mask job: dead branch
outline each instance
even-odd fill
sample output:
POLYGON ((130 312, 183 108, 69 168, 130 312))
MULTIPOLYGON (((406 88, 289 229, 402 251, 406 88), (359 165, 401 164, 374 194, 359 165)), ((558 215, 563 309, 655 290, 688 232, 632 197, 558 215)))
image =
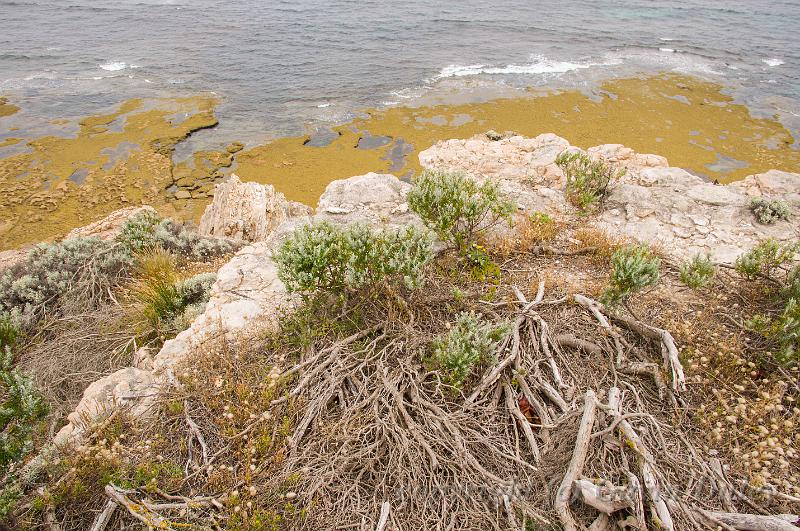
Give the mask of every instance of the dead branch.
POLYGON ((569 504, 574 483, 582 473, 590 442, 592 430, 594 425, 597 402, 594 391, 587 390, 584 397, 584 408, 576 439, 574 450, 568 467, 557 492, 554 505, 565 531, 574 531, 578 529, 577 524, 569 509, 569 504))

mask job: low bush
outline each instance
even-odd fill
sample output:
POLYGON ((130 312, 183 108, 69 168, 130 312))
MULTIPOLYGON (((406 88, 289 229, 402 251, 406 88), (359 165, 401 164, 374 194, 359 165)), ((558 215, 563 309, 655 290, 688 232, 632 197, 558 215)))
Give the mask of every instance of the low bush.
POLYGON ((415 179, 411 190, 408 195, 408 205, 439 238, 452 245, 463 254, 477 239, 480 234, 501 222, 511 220, 511 214, 517 209, 512 202, 503 197, 497 185, 489 181, 480 184, 460 172, 441 170, 426 170, 415 179))
POLYGON ((737 258, 735 262, 735 269, 746 278, 753 279, 759 276, 770 278, 782 267, 791 262, 796 254, 800 251, 800 242, 790 243, 783 245, 772 239, 768 239, 761 242, 752 249, 746 253, 737 258))
POLYGON ((603 292, 601 299, 605 304, 615 304, 626 300, 634 293, 647 287, 655 285, 659 279, 660 259, 655 256, 647 246, 641 245, 629 245, 616 250, 611 257, 611 274, 609 287, 603 292))
POLYGON ((447 383, 457 388, 461 388, 467 378, 478 363, 488 360, 492 353, 495 345, 503 336, 506 332, 506 327, 493 325, 482 321, 478 315, 473 312, 463 312, 458 315, 455 323, 449 331, 435 339, 432 345, 433 359, 438 368, 443 372, 447 383))
POLYGON ((716 268, 708 255, 704 255, 698 254, 690 260, 681 265, 680 272, 680 278, 683 283, 693 289, 698 289, 707 285, 714 277, 716 273, 716 268))
POLYGON ((380 283, 387 282, 413 289, 421 285, 423 269, 433 257, 431 237, 410 226, 397 231, 386 230, 376 231, 364 225, 358 224, 343 227, 323 222, 299 228, 290 238, 285 241, 275 256, 279 277, 290 291, 306 293, 317 291, 352 291, 376 286, 380 283))
POLYGON ((135 253, 141 252, 152 248, 156 243, 153 236, 156 228, 162 220, 155 212, 144 210, 130 217, 122 226, 116 240, 130 250, 135 253))
POLYGON ((613 181, 621 178, 627 173, 625 169, 616 170, 601 160, 594 160, 582 152, 564 151, 554 161, 564 172, 566 179, 565 193, 567 200, 580 209, 587 210, 599 207, 608 194, 613 181))
POLYGON ((9 465, 18 460, 29 451, 32 445, 31 434, 37 422, 47 414, 47 407, 30 379, 18 371, 13 365, 14 357, 12 349, 16 336, 16 332, 8 321, 0 322, 0 398, 2 402, 0 406, 0 476, 6 477, 9 465))
POLYGON ((115 286, 128 274, 134 263, 132 256, 123 248, 93 237, 71 239, 55 244, 41 244, 32 249, 24 261, 9 268, 0 277, 0 315, 5 314, 17 328, 24 331, 30 329, 41 317, 47 308, 56 306, 65 294, 72 293, 87 303, 106 297, 108 288, 115 286))
POLYGON ((773 224, 778 221, 783 220, 788 220, 790 216, 791 212, 789 205, 785 202, 781 200, 771 200, 761 197, 755 197, 750 200, 749 207, 758 221, 763 224, 773 224))
POLYGON ((158 215, 148 211, 143 211, 133 216, 124 223, 119 234, 116 239, 122 246, 134 253, 140 252, 158 247, 189 259, 199 260, 233 252, 238 248, 238 244, 231 240, 204 237, 187 225, 179 224, 169 219, 161 219, 158 215))
MULTIPOLYGON (((777 312, 770 315, 758 314, 746 322, 749 328, 765 337, 772 345, 771 353, 774 359, 781 364, 800 363, 800 265, 796 265, 786 273, 785 282, 780 278, 776 279, 784 286, 779 293, 779 306, 777 312)), ((752 278, 759 274, 764 274, 774 279, 777 267, 792 260, 793 255, 787 256, 792 250, 798 248, 798 243, 776 248, 776 243, 768 241, 759 245, 751 253, 763 245, 763 251, 756 252, 757 257, 746 259, 747 277, 752 278)))

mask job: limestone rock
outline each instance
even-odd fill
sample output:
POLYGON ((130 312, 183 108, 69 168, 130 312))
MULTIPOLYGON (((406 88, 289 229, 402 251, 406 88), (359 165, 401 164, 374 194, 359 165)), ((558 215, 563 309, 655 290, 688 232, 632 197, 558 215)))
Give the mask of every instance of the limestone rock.
POLYGON ((547 133, 533 138, 526 138, 518 135, 498 140, 490 140, 484 135, 478 135, 469 139, 456 139, 438 142, 433 146, 418 155, 423 168, 447 168, 458 169, 480 178, 504 179, 550 186, 557 186, 563 182, 563 173, 554 162, 556 157, 570 146, 568 141, 556 135, 547 133))
POLYGON ((411 223, 419 223, 418 218, 409 211, 406 199, 410 185, 389 174, 368 173, 368 174, 331 182, 321 196, 316 210, 315 221, 327 220, 336 223, 345 224, 361 222, 377 225, 400 226, 411 223))
POLYGON ((626 176, 622 180, 634 180, 638 179, 640 172, 646 168, 668 168, 668 163, 666 158, 658 155, 650 154, 638 154, 631 149, 619 144, 605 144, 589 148, 587 152, 591 158, 603 160, 617 168, 623 168, 627 170, 626 176))
POLYGON ((261 241, 267 238, 274 229, 290 218, 310 215, 310 208, 303 204, 287 200, 283 194, 275 191, 274 187, 253 182, 243 183, 235 174, 229 180, 218 185, 215 190, 213 202, 207 206, 200 221, 199 232, 205 236, 236 239, 251 242, 261 241))
POLYGON ((765 173, 752 175, 740 181, 733 183, 727 186, 743 191, 748 196, 764 196, 779 197, 788 202, 800 203, 800 175, 793 173, 789 173, 776 170, 771 170, 765 173))
POLYGON ((94 382, 87 387, 80 402, 74 411, 68 415, 69 423, 60 430, 53 441, 58 445, 62 445, 81 436, 89 425, 98 417, 109 413, 120 406, 129 406, 131 416, 140 417, 144 415, 150 407, 158 390, 153 375, 148 371, 129 367, 118 370, 114 373, 94 382))
MULTIPOLYGON (((748 207, 748 187, 743 185, 729 186, 712 184, 679 168, 649 167, 642 170, 639 182, 623 182, 612 189, 606 209, 597 216, 601 226, 610 231, 644 243, 657 245, 668 255, 677 260, 685 260, 698 253, 708 253, 717 261, 730 264, 741 254, 766 238, 786 241, 798 238, 798 231, 791 221, 781 221, 772 225, 758 224, 748 207)), ((772 176, 764 173, 755 180, 748 176, 751 191, 757 186, 763 190, 770 190, 775 197, 791 197, 788 188, 784 188, 786 182, 791 182, 790 174, 775 172, 772 176)), ((794 219, 800 216, 800 210, 796 204, 794 219)), ((800 183, 800 175, 794 174, 794 180, 800 183)))
POLYGON ((122 226, 128 219, 137 214, 144 212, 149 212, 156 214, 155 209, 149 206, 142 206, 140 207, 128 207, 113 212, 104 218, 88 225, 74 229, 68 233, 65 239, 69 239, 79 237, 98 237, 104 240, 109 240, 115 238, 119 233, 122 226))
POLYGON ((0 251, 0 273, 6 269, 9 268, 22 261, 27 257, 28 250, 22 250, 14 249, 12 250, 0 251))
MULTIPOLYGON (((666 158, 657 155, 639 154, 620 144, 607 144, 587 149, 589 155, 626 169, 628 174, 613 185, 604 210, 595 217, 599 225, 612 233, 645 243, 657 245, 668 255, 681 261, 698 253, 711 253, 716 260, 731 264, 736 257, 767 237, 787 242, 800 236, 796 221, 800 216, 800 175, 775 170, 752 176, 728 186, 715 185, 680 168, 669 167, 666 158), (749 196, 764 195, 785 200, 793 207, 793 219, 770 225, 757 224, 748 207, 749 196)), ((517 136, 492 142, 482 134, 467 140, 450 140, 439 143, 419 154, 422 167, 443 167, 462 170, 475 176, 477 180, 492 179, 499 182, 501 189, 526 211, 537 210, 569 216, 575 211, 563 198, 563 173, 554 163, 555 157, 564 150, 578 150, 562 138, 549 134, 530 139, 517 136)))
POLYGON ((277 273, 277 268, 272 258, 272 254, 296 227, 309 221, 304 218, 296 218, 281 225, 265 240, 250 245, 242 249, 217 272, 217 276, 203 314, 197 317, 188 329, 181 332, 173 339, 167 341, 153 360, 153 373, 157 378, 168 381, 172 379, 175 367, 187 359, 195 349, 208 342, 217 341, 222 335, 232 340, 236 335, 275 329, 280 311, 291 305, 296 299, 287 292, 277 273))

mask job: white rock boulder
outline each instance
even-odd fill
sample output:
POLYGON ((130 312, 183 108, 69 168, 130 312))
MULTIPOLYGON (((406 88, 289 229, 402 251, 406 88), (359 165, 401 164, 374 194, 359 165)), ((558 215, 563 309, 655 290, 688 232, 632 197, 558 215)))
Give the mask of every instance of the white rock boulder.
POLYGON ((213 202, 207 206, 201 218, 198 230, 202 234, 210 237, 227 238, 250 242, 263 241, 272 233, 274 229, 289 219, 310 214, 312 210, 307 206, 297 202, 287 200, 283 194, 275 190, 273 186, 260 184, 253 182, 243 182, 234 174, 226 181, 216 186, 213 202))

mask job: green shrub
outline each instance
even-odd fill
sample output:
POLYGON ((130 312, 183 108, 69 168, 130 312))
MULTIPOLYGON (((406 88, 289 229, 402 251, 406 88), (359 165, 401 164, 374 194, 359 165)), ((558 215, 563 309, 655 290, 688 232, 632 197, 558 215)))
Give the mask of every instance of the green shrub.
POLYGON ((316 291, 358 290, 385 281, 401 283, 410 289, 418 287, 422 280, 423 269, 432 258, 432 243, 429 236, 412 227, 407 227, 398 231, 375 231, 364 225, 358 224, 343 227, 323 222, 300 228, 284 242, 274 258, 278 268, 278 275, 289 291, 310 293, 316 291))
POLYGON ((761 276, 771 277, 777 269, 793 260, 795 255, 800 249, 800 242, 791 243, 782 245, 772 239, 768 239, 761 242, 751 250, 737 258, 735 262, 735 269, 746 278, 751 279, 761 276))
POLYGON ((161 221, 160 216, 154 212, 146 210, 138 213, 128 218, 122 226, 116 239, 132 252, 137 253, 150 249, 157 244, 153 236, 156 228, 161 221))
POLYGON ((692 289, 698 289, 707 285, 714 277, 716 273, 716 268, 708 255, 702 255, 698 254, 691 260, 681 265, 680 272, 680 280, 692 289))
POLYGON ((29 329, 43 314, 47 308, 56 306, 67 293, 77 293, 83 300, 95 296, 104 297, 108 287, 113 287, 128 273, 135 260, 125 249, 94 237, 71 239, 55 244, 41 244, 32 249, 24 261, 9 268, 0 277, 0 314, 7 314, 15 326, 23 330, 29 329))
POLYGON ((554 161, 564 172, 566 179, 565 195, 568 201, 580 209, 585 210, 598 207, 609 193, 612 182, 623 177, 627 173, 625 169, 616 170, 601 160, 593 160, 587 154, 580 152, 564 151, 554 161))
POLYGON ((611 273, 610 284, 601 297, 602 301, 608 304, 614 304, 625 300, 634 293, 647 287, 655 285, 659 278, 660 260, 650 250, 646 245, 629 245, 616 250, 611 257, 611 273))
POLYGON ((11 463, 18 460, 30 450, 32 444, 31 435, 37 421, 41 420, 47 414, 47 407, 43 400, 36 390, 32 381, 13 367, 13 354, 10 346, 6 345, 0 348, 0 396, 2 400, 0 407, 0 473, 5 474, 8 467, 11 463))
POLYGON ((461 387, 466 379, 471 373, 474 366, 480 362, 490 359, 495 345, 508 330, 505 326, 498 327, 490 323, 483 322, 478 315, 473 312, 463 312, 458 315, 454 326, 447 332, 434 340, 432 346, 434 362, 444 374, 447 383, 457 388, 461 387))
POLYGON ((184 257, 195 260, 199 260, 233 252, 240 246, 231 240, 204 237, 199 234, 190 226, 177 223, 169 219, 162 219, 157 215, 147 210, 130 217, 123 225, 116 241, 132 253, 137 253, 158 247, 184 257))
POLYGON ((173 335, 185 329, 195 317, 202 313, 208 300, 211 288, 216 278, 215 273, 204 273, 184 280, 180 280, 171 254, 158 248, 143 255, 140 262, 139 277, 131 290, 134 297, 141 305, 141 311, 153 330, 163 335, 173 335))
POLYGON ((754 316, 746 323, 750 329, 761 334, 773 343, 773 357, 780 363, 800 363, 800 265, 796 265, 788 274, 786 287, 781 294, 783 308, 775 318, 760 314, 754 316))
POLYGON ((510 221, 511 215, 516 209, 515 205, 503 197, 496 184, 488 181, 480 185, 462 173, 442 170, 426 170, 415 179, 407 198, 409 206, 440 239, 455 246, 461 253, 465 252, 480 234, 503 220, 510 221))
POLYGON ((788 220, 791 214, 790 206, 782 200, 771 200, 761 197, 755 197, 750 200, 749 207, 759 222, 763 224, 773 224, 780 220, 788 220))
POLYGON ((241 245, 233 240, 204 237, 188 226, 177 223, 169 219, 160 222, 156 227, 154 233, 154 239, 160 247, 173 253, 195 260, 201 260, 230 253, 238 249, 241 245))
POLYGON ((8 316, 0 315, 0 350, 2 350, 6 347, 12 348, 17 338, 18 332, 8 316))

